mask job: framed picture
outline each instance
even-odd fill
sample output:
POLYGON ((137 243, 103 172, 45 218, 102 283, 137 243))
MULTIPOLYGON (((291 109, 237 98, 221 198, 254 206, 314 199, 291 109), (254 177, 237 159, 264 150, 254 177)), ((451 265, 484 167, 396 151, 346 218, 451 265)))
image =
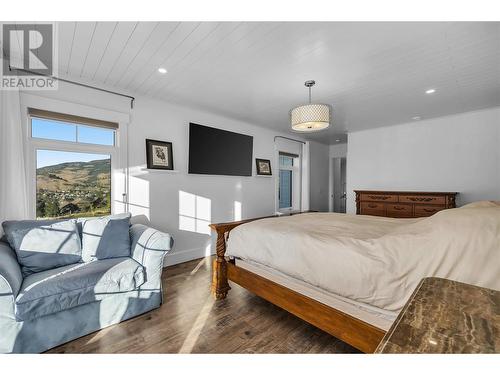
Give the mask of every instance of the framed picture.
POLYGON ((156 169, 173 170, 173 156, 172 143, 148 139, 146 139, 146 146, 147 168, 150 169, 156 169))
POLYGON ((272 175, 271 167, 271 163, 270 160, 266 159, 260 159, 256 158, 256 165, 257 175, 265 175, 269 176, 272 175))

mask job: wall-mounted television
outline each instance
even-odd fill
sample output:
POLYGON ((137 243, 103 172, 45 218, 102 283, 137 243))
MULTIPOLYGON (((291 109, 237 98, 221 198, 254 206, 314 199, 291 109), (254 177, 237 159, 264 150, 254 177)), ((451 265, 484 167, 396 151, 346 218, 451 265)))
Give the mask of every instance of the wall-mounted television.
POLYGON ((253 138, 254 137, 237 133, 192 123, 189 124, 189 165, 188 170, 190 174, 232 175, 235 176, 252 176, 253 138))

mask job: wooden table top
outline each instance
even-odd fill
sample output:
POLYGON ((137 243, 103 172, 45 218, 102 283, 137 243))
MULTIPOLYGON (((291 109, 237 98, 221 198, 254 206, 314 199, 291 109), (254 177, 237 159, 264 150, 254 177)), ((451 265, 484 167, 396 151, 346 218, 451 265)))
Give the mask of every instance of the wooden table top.
POLYGON ((394 323, 376 349, 375 353, 500 353, 500 291, 488 289, 440 278, 425 278, 420 283, 394 323))

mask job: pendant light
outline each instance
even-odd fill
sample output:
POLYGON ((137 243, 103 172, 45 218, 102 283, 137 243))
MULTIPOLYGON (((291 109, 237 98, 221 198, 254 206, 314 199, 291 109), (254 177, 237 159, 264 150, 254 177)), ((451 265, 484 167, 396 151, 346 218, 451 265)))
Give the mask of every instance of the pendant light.
POLYGON ((315 80, 309 80, 305 82, 305 86, 309 88, 309 104, 302 105, 294 108, 290 111, 290 119, 292 130, 299 132, 314 132, 324 130, 330 126, 332 109, 330 105, 317 103, 313 104, 311 101, 311 89, 315 84, 315 80))

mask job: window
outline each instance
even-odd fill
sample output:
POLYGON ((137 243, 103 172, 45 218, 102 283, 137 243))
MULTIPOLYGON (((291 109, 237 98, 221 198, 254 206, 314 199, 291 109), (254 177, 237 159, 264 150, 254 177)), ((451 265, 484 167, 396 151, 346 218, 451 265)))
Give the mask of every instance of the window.
POLYGON ((111 214, 112 210, 112 164, 117 155, 115 141, 118 125, 91 119, 56 113, 29 109, 32 152, 36 167, 34 175, 35 208, 36 218, 61 218, 99 216, 111 214))
POLYGON ((280 177, 279 175, 280 180, 279 189, 279 208, 292 208, 292 170, 280 170, 280 177))
POLYGON ((100 145, 114 146, 115 131, 112 129, 106 129, 88 126, 38 118, 32 116, 31 123, 31 136, 34 138, 81 143, 100 145))
POLYGON ((53 140, 68 141, 77 142, 76 133, 76 125, 62 123, 55 121, 48 120, 36 118, 32 118, 31 125, 31 136, 34 138, 49 139, 53 140))
POLYGON ((99 216, 111 214, 111 156, 108 155, 38 149, 36 155, 36 218, 45 218, 85 216, 99 216))
POLYGON ((293 176, 294 158, 299 157, 294 155, 279 153, 279 182, 278 191, 279 205, 279 209, 290 208, 290 210, 293 206, 293 197, 292 192, 293 180, 293 176))

